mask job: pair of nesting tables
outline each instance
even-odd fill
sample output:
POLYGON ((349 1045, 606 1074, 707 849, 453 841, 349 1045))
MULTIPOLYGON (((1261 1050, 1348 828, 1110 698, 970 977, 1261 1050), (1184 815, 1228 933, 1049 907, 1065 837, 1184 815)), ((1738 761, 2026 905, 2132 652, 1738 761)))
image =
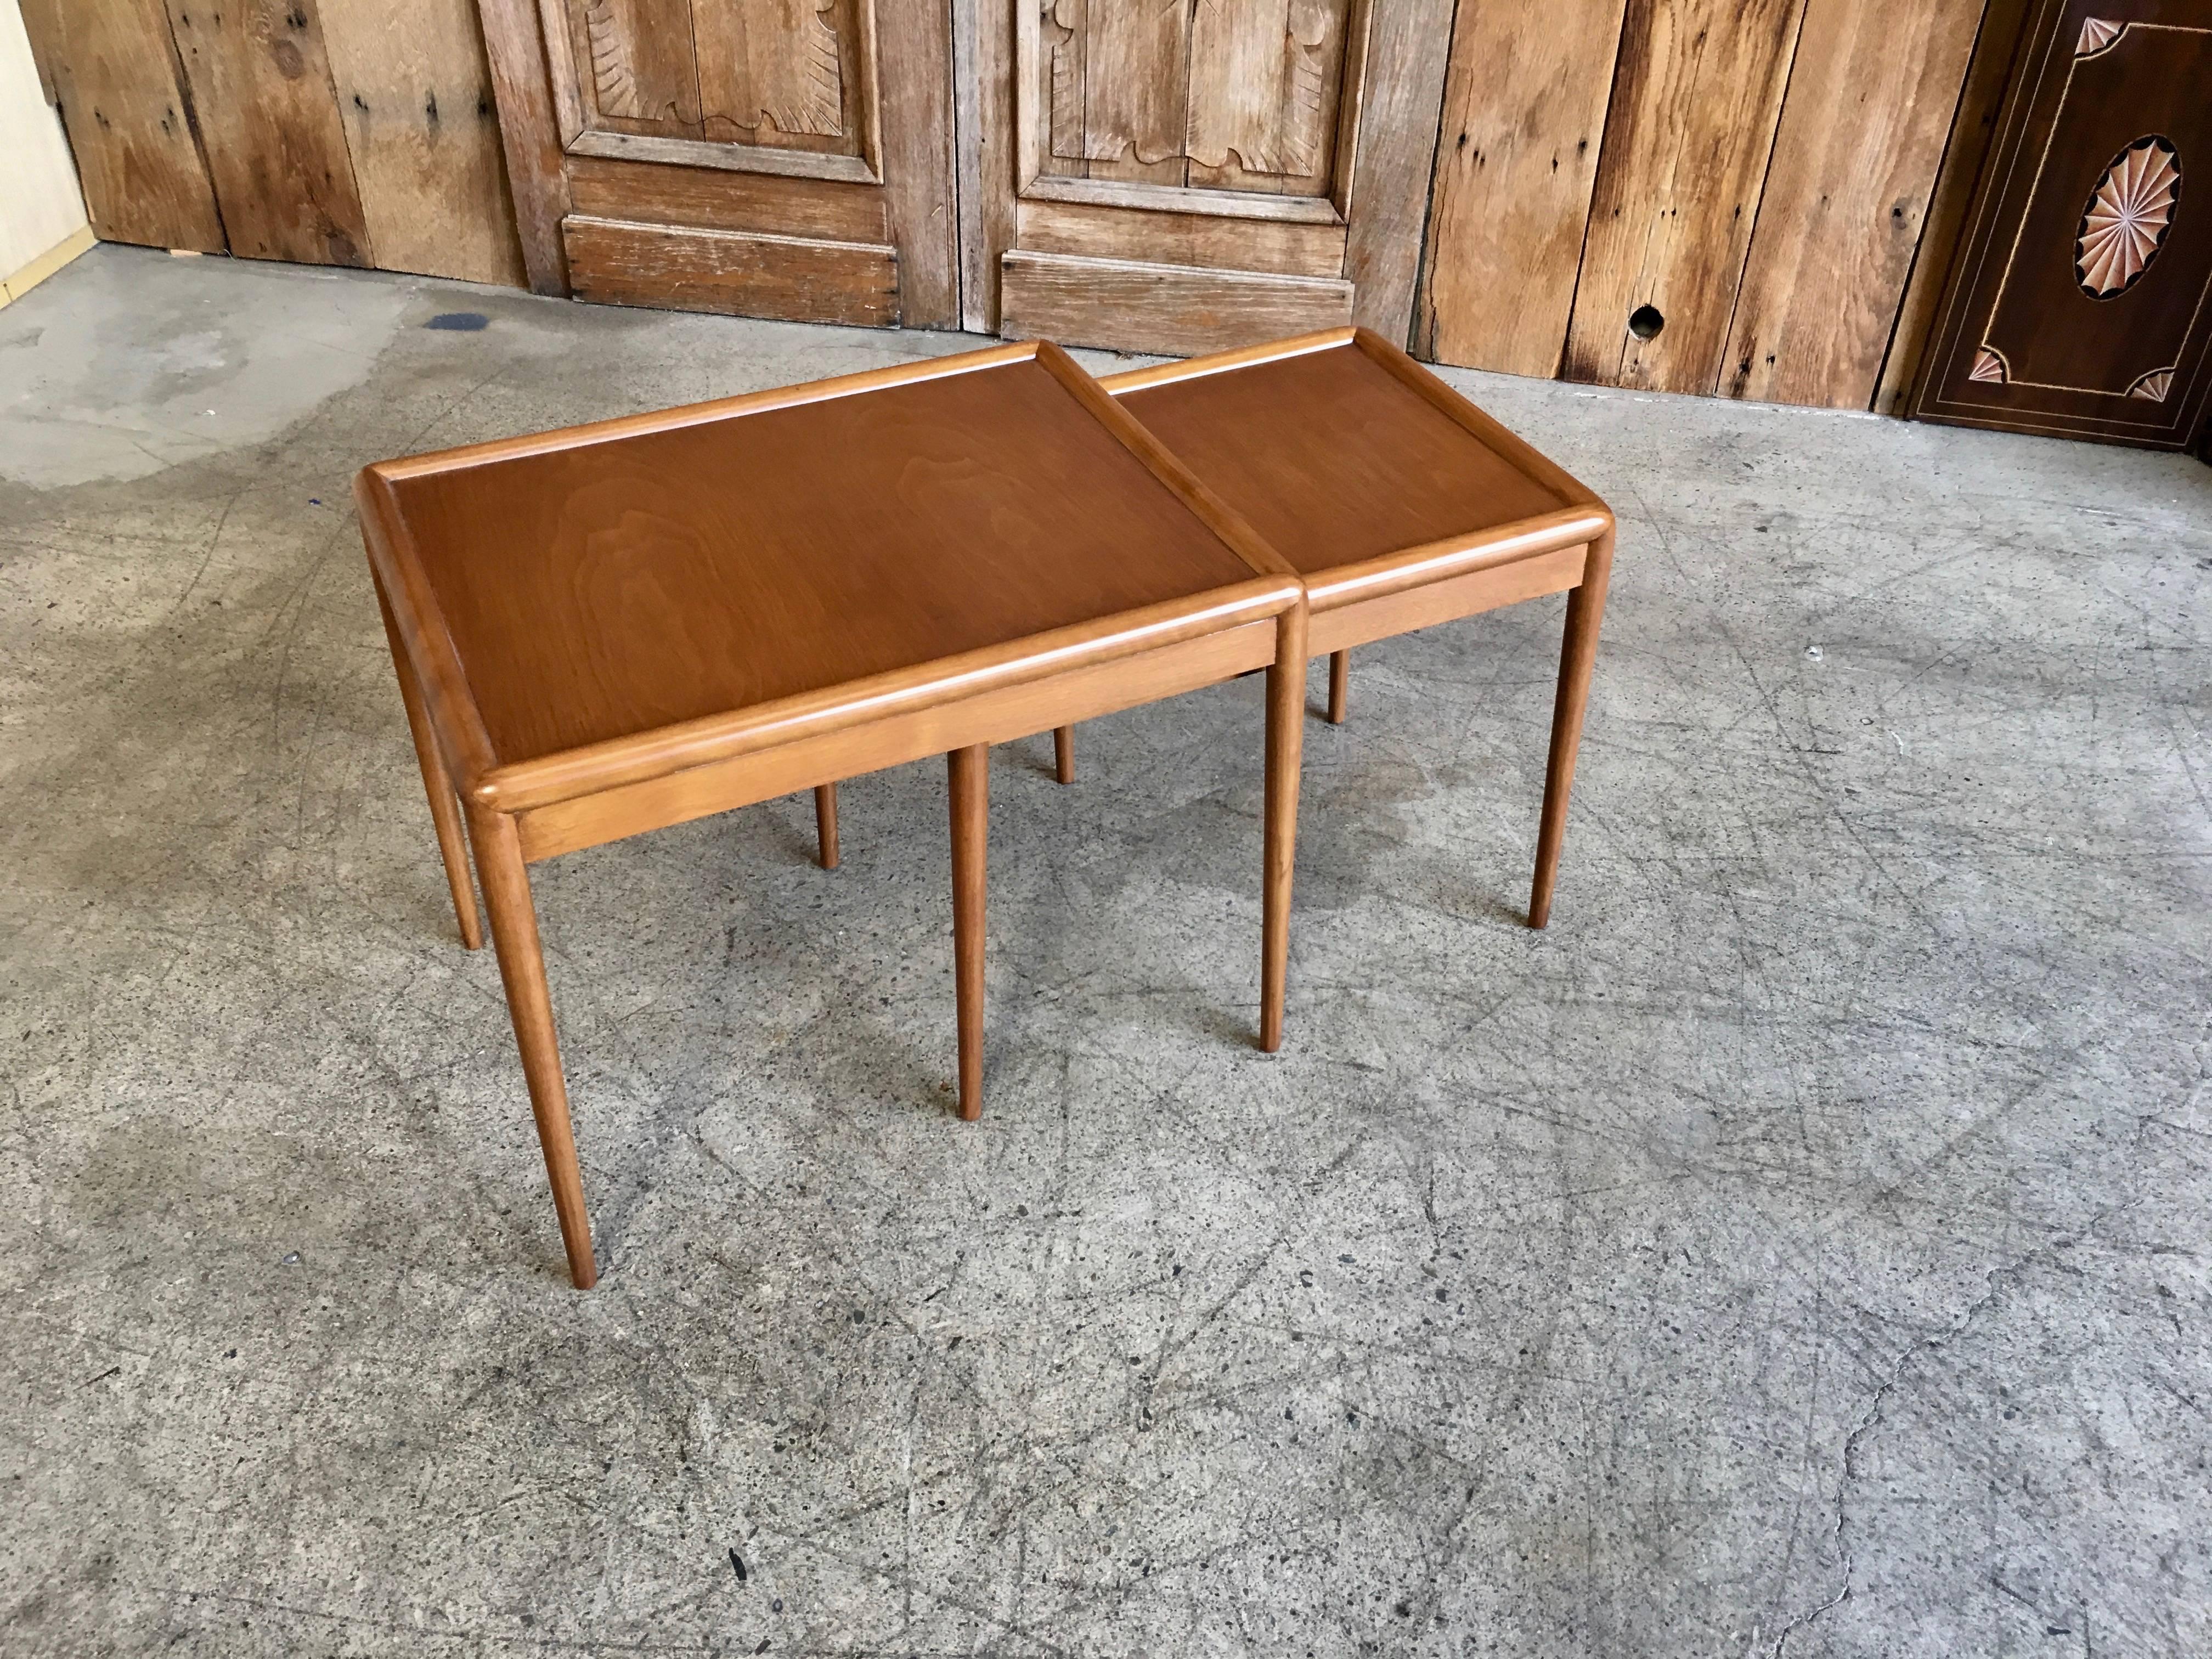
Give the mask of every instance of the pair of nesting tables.
POLYGON ((364 537, 465 945, 483 943, 468 866, 473 854, 574 1285, 596 1283, 592 1245, 527 869, 530 862, 813 787, 824 865, 836 862, 836 781, 939 753, 949 757, 960 1115, 981 1115, 988 745, 1054 729, 1061 781, 1069 781, 1076 722, 1266 669, 1261 1048, 1281 1043, 1307 661, 1331 656, 1330 719, 1341 721, 1352 647, 1562 590, 1569 598, 1529 919, 1547 922, 1613 545, 1613 517, 1597 497, 1393 346, 1364 330, 1337 330, 1095 381, 1049 342, 1024 343, 711 403, 370 465, 356 480, 364 537))

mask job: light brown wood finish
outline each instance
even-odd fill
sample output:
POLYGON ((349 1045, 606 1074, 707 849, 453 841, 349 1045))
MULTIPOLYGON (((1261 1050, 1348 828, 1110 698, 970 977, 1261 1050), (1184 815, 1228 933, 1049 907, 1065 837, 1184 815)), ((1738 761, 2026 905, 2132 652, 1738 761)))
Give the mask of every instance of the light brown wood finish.
POLYGON ((1304 653, 1331 655, 1330 719, 1343 719, 1349 647, 1561 590, 1571 593, 1530 924, 1547 921, 1613 544, 1613 515, 1592 492, 1393 346, 1366 330, 1340 330, 1113 376, 1102 383, 1306 579, 1310 618, 1295 678, 1297 711, 1303 713, 1304 653))
POLYGON ((1566 379, 1711 395, 1718 386, 1734 305, 1805 0, 1630 0, 1564 362, 1566 379), (1647 305, 1660 313, 1664 326, 1647 339, 1630 332, 1631 316, 1647 305))
POLYGON ((1352 320, 1396 343, 1407 341, 1413 312, 1445 76, 1445 53, 1438 48, 1453 34, 1453 0, 1373 0, 1366 45, 1366 65, 1358 86, 1356 143, 1349 195, 1348 238, 1343 276, 1354 286, 1352 320))
POLYGON ((363 3, 362 0, 322 0, 320 13, 337 102, 373 254, 379 267, 520 287, 526 280, 502 160, 498 122, 475 7, 471 0, 399 0, 398 3, 363 3))
POLYGON ((81 179, 92 228, 103 240, 215 252, 227 245, 181 65, 178 63, 163 0, 24 0, 22 13, 46 96, 59 109, 81 179))
POLYGON ((815 787, 814 794, 817 833, 817 860, 821 867, 826 870, 837 868, 840 861, 836 786, 834 781, 815 787))
POLYGON ((1929 202, 1910 277, 1900 304, 1872 407, 1881 414, 1904 414, 1922 367, 1929 338, 1980 173, 1993 140, 2010 69, 2032 8, 2031 0, 1986 0, 1963 88, 1929 202))
POLYGON ((532 0, 477 0, 529 287, 541 295, 567 295, 568 278, 560 227, 570 203, 538 15, 532 0))
POLYGON ((890 327, 899 324, 899 264, 893 246, 618 221, 570 213, 562 226, 574 297, 586 301, 808 321, 890 327))
POLYGON ((1115 349, 1180 352, 1210 351, 1286 329, 1303 330, 1348 322, 1352 311, 1352 286, 1346 282, 1012 251, 1002 261, 1000 330, 1115 349))
POLYGON ((1279 1050, 1282 1042, 1285 1013, 1292 880, 1302 762, 1307 653, 1307 610, 1300 606, 1285 613, 1278 629, 1276 658, 1267 670, 1263 814, 1262 968, 1260 1048, 1269 1054, 1279 1050))
POLYGON ((503 982, 573 1282, 578 1289, 590 1289, 598 1280, 590 1230, 535 913, 514 820, 507 814, 470 807, 470 830, 503 982))
POLYGON ((1180 266, 1248 270, 1334 280, 1340 277, 1346 258, 1346 228, 1341 222, 1237 218, 1198 212, 1173 213, 1140 207, 1066 202, 1036 197, 1018 203, 1018 229, 1024 248, 1036 252, 1101 258, 1117 258, 1133 246, 1143 246, 1150 262, 1180 266))
POLYGON ((1980 18, 1984 0, 1936 0, 1902 9, 1881 0, 1809 0, 1732 325, 1721 390, 1735 398, 1859 409, 1870 407, 1980 18))
POLYGON ((456 790, 437 749, 437 738, 380 581, 377 596, 428 803, 463 944, 471 951, 482 948, 483 939, 456 790))
POLYGON ((952 46, 949 9, 942 1, 918 4, 915 0, 864 0, 881 34, 882 164, 891 242, 899 249, 900 318, 908 327, 957 327, 961 319, 951 84, 952 46))
POLYGON ((1273 665, 1262 896, 1261 1036, 1281 1041, 1299 739, 1291 665, 1304 660, 1303 588, 1279 556, 1054 346, 1014 346, 371 467, 356 481, 365 544, 435 743, 461 793, 577 1283, 589 1283, 589 1244, 524 862, 933 754, 954 754, 963 1108, 980 1109, 983 747, 1273 665))
POLYGON ((231 0, 217 8, 169 0, 174 40, 190 88, 231 252, 240 256, 362 266, 373 264, 368 228, 331 86, 330 70, 315 0, 231 0))
POLYGON ((1056 781, 1062 785, 1072 785, 1075 780, 1073 726, 1062 725, 1054 729, 1056 781))
POLYGON ((1529 912, 1529 926, 1540 929, 1547 926, 1605 602, 1608 586, 1615 535, 1610 527, 1591 544, 1583 580, 1569 594, 1529 912))
POLYGON ((1559 372, 1567 333, 1619 48, 1625 0, 1560 0, 1554 5, 1464 5, 1453 34, 1413 349, 1443 362, 1548 379, 1559 372))
POLYGON ((607 160, 578 154, 568 158, 568 188, 572 211, 593 217, 700 228, 716 228, 849 243, 881 244, 890 240, 884 191, 869 185, 836 185, 825 181, 757 172, 738 173, 607 160))
POLYGON ((963 1120, 980 1120, 982 1100, 982 1053, 985 1003, 985 913, 988 830, 988 745, 979 744, 952 750, 948 757, 956 975, 958 1108, 963 1120))
POLYGON ((1328 711, 1327 718, 1331 724, 1342 725, 1347 719, 1349 650, 1338 650, 1329 653, 1329 672, 1328 711))

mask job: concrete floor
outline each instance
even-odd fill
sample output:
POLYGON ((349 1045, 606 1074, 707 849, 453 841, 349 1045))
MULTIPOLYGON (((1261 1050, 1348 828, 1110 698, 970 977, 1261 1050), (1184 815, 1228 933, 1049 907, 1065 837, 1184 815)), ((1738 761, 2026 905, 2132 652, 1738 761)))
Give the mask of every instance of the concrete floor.
POLYGON ((817 871, 798 799, 575 856, 536 871, 605 1280, 569 1290, 492 957, 459 949, 346 491, 364 460, 961 349, 970 341, 589 308, 456 284, 101 249, 0 314, 0 654, 5 1119, 0 1119, 0 1649, 29 1654, 2204 1655, 2212 1643, 2212 1047, 2206 950, 2212 844, 2212 471, 2187 458, 1455 373, 1452 379, 1613 501, 1624 530, 1558 907, 1547 934, 1522 928, 1559 611, 1553 599, 1358 653, 1348 727, 1310 726, 1288 1046, 1255 1054, 1259 689, 1246 682, 1085 727, 1075 789, 1051 783, 1047 742, 1008 746, 994 771, 988 1113, 975 1127, 947 1115, 954 1035, 942 768, 917 765, 848 786, 843 869, 817 871))

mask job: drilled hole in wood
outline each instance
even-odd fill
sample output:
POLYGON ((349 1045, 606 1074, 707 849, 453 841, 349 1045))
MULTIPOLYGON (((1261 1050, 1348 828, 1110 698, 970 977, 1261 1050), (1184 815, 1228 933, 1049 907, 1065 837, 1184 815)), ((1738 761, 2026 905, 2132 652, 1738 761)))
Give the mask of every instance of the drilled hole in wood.
POLYGON ((1639 307, 1631 313, 1628 322, 1629 331, 1638 339, 1648 340, 1656 337, 1666 325, 1663 314, 1654 306, 1647 304, 1639 307))

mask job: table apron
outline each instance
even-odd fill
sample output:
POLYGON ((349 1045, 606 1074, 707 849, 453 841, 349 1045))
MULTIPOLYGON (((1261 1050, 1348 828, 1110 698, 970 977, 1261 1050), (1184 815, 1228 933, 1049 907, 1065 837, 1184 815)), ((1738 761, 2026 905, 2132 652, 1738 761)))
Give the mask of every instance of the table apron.
POLYGON ((536 861, 974 744, 1009 741, 1218 683, 1276 660, 1278 621, 1271 617, 1048 677, 515 813, 525 859, 536 861))
POLYGON ((1437 581, 1311 612, 1308 641, 1309 653, 1316 657, 1574 587, 1583 580, 1588 548, 1580 544, 1493 568, 1480 569, 1437 581))

